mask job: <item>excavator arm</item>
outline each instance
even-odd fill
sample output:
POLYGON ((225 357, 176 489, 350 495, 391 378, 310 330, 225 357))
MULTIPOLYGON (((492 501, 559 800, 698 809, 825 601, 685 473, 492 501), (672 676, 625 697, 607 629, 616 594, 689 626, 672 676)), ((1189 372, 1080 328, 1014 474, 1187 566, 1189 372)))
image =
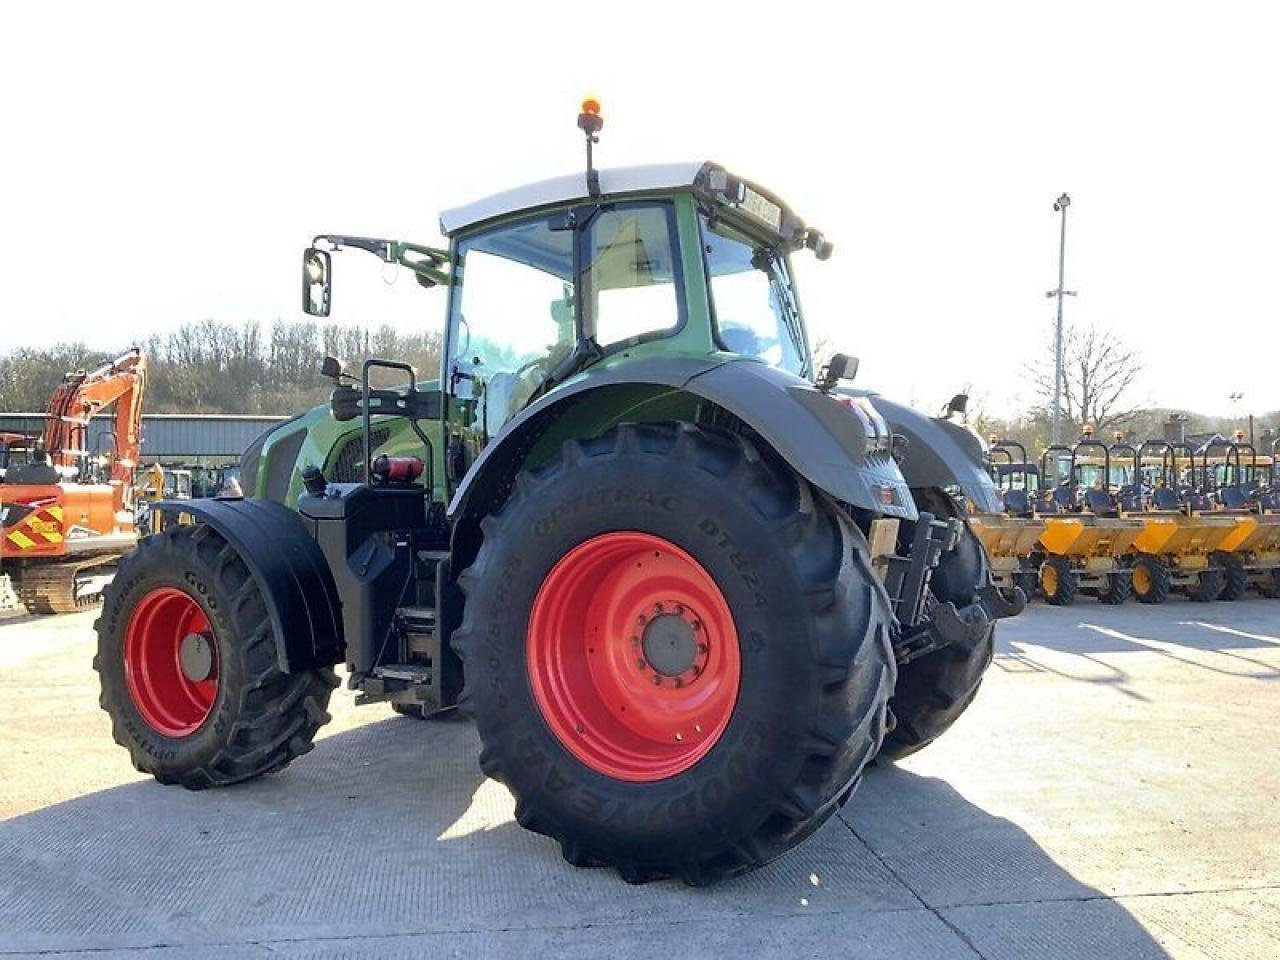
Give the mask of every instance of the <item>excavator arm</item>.
POLYGON ((48 406, 43 437, 44 447, 55 466, 73 466, 91 453, 87 443, 89 422, 95 414, 115 403, 114 446, 110 475, 116 510, 124 509, 128 488, 132 483, 140 451, 142 403, 146 378, 146 360, 137 347, 115 359, 91 370, 69 373, 55 391, 48 406))

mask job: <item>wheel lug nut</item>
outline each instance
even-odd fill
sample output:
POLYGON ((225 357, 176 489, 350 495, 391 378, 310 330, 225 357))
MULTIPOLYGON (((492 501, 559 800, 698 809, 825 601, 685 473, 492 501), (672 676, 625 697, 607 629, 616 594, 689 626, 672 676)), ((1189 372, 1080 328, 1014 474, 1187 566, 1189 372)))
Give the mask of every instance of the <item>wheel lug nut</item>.
POLYGON ((659 614, 663 613, 664 608, 662 603, 654 603, 654 613, 659 614))
POLYGON ((695 733, 702 734, 702 728, 700 724, 695 724, 694 727, 695 733))
POLYGON ((691 622, 691 626, 694 631, 700 631, 702 627, 700 621, 695 620, 691 622))
POLYGON ((642 658, 638 658, 636 662, 637 668, 641 670, 645 670, 648 666, 646 661, 642 658))
POLYGON ((633 647, 638 647, 640 643, 639 637, 634 636, 630 638, 630 642, 633 647))
POLYGON ((637 624, 641 626, 645 625, 646 621, 645 617, 642 614, 637 617, 637 624))
POLYGON ((703 655, 707 654, 709 648, 706 643, 699 643, 697 646, 697 650, 699 654, 703 655))
POLYGON ((653 685, 657 686, 661 686, 662 681, 661 676, 655 674, 652 679, 653 685))
POLYGON ((682 742, 684 738, 682 732, 677 732, 675 735, 675 740, 678 742, 682 742))

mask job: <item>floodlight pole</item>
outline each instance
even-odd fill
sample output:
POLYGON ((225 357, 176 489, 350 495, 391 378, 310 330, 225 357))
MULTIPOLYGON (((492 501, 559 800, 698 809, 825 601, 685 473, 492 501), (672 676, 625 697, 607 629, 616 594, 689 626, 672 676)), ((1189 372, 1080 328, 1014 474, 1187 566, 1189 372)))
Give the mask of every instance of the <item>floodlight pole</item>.
POLYGON ((1061 213, 1059 268, 1058 284, 1056 289, 1046 292, 1046 297, 1057 297, 1057 304, 1054 348, 1054 385, 1052 415, 1051 442, 1058 445, 1061 441, 1061 399, 1063 383, 1063 296, 1076 296, 1076 291, 1068 291, 1064 289, 1065 277, 1065 238, 1067 210, 1071 202, 1069 195, 1064 192, 1054 203, 1054 210, 1061 213))

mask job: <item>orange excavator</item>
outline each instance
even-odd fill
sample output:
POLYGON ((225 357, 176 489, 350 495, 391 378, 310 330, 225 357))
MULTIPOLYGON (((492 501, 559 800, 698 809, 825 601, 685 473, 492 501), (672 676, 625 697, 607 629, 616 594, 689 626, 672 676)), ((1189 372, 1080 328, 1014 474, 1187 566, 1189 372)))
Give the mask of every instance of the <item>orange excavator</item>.
POLYGON ((137 348, 93 369, 68 373, 49 401, 42 436, 36 441, 26 463, 9 466, 0 484, 0 559, 22 604, 32 613, 67 613, 99 601, 116 559, 135 546, 133 481, 141 443, 141 410, 146 378, 146 359, 137 348), (114 406, 113 430, 90 445, 90 418, 114 406))

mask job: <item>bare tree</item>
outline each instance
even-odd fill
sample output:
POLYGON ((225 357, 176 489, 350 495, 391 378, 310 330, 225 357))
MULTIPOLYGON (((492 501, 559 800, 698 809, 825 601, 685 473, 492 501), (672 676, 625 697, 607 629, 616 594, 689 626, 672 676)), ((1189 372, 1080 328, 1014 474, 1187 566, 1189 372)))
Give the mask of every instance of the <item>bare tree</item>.
MULTIPOLYGON (((1063 353, 1062 413, 1066 422, 1078 426, 1090 423, 1100 432, 1107 428, 1122 425, 1141 411, 1132 403, 1132 392, 1143 365, 1139 354, 1110 330, 1090 325, 1083 327, 1070 327, 1064 332, 1063 353)), ((1032 365, 1029 370, 1035 386, 1037 405, 1032 412, 1032 417, 1051 416, 1054 391, 1054 358, 1051 344, 1041 359, 1032 365)))

